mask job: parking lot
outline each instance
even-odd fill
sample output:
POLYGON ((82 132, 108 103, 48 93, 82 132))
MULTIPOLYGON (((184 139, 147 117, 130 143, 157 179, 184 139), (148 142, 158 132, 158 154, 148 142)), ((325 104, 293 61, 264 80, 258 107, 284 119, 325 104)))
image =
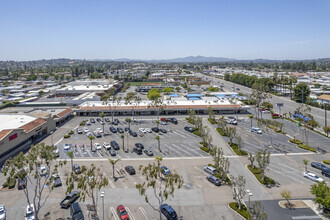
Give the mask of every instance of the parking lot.
MULTIPOLYGON (((157 127, 155 120, 142 119, 138 119, 136 123, 131 123, 130 129, 138 134, 136 138, 126 132, 122 133, 117 132, 113 134, 109 129, 110 125, 116 128, 120 127, 124 129, 130 125, 122 118, 120 118, 120 122, 117 126, 106 122, 104 126, 104 131, 111 134, 106 136, 102 135, 100 138, 96 138, 92 141, 93 145, 98 142, 102 146, 104 142, 110 143, 112 141, 116 141, 121 149, 116 151, 117 155, 115 156, 110 156, 109 152, 103 148, 100 150, 91 149, 90 144, 90 140, 85 133, 81 134, 77 134, 76 129, 87 127, 91 133, 92 132, 99 128, 103 129, 103 126, 97 121, 88 126, 78 126, 78 123, 75 127, 75 133, 70 138, 66 138, 57 143, 61 158, 68 158, 64 149, 64 144, 71 144, 71 148, 68 150, 74 150, 74 158, 106 158, 110 157, 115 158, 145 158, 149 156, 144 153, 139 155, 132 151, 135 146, 135 143, 141 143, 144 145, 144 149, 152 149, 154 156, 171 157, 199 157, 208 156, 208 154, 200 150, 200 144, 201 138, 191 133, 184 130, 184 126, 186 126, 186 121, 178 118, 178 124, 169 123, 166 125, 159 124, 159 128, 165 128, 168 133, 157 132, 147 133, 140 132, 138 128, 150 128, 157 127), (160 143, 160 153, 158 149, 158 141, 154 138, 159 135, 160 143), (123 151, 123 140, 120 135, 124 135, 124 143, 125 151, 123 151)), ((85 119, 81 117, 81 121, 85 119)))

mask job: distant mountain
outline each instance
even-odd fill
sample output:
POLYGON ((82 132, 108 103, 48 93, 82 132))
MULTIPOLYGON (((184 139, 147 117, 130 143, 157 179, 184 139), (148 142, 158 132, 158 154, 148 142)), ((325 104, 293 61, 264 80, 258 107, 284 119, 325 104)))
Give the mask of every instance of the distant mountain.
POLYGON ((218 57, 213 57, 195 56, 189 56, 187 57, 182 58, 178 58, 163 60, 151 60, 151 62, 157 62, 174 63, 198 63, 215 62, 225 62, 235 61, 237 60, 233 59, 218 57))

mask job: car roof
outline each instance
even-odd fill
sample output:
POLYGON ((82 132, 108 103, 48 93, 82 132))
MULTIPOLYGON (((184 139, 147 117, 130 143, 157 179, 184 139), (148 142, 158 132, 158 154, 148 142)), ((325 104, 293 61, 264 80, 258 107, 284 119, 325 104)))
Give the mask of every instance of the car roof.
POLYGON ((120 209, 124 209, 126 208, 122 205, 118 205, 117 208, 120 209))

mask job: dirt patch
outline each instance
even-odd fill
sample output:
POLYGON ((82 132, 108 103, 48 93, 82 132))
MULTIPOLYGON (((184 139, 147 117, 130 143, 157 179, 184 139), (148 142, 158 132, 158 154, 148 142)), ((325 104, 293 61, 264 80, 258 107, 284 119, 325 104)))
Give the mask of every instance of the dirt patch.
POLYGON ((290 204, 285 200, 281 201, 279 201, 279 206, 282 208, 308 208, 308 206, 301 200, 290 200, 290 204))

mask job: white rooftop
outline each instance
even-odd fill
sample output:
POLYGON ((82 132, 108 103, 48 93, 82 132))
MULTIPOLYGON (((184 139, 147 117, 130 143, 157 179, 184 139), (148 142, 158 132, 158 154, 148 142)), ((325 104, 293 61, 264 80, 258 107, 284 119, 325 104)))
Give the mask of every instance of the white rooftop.
POLYGON ((20 127, 36 119, 35 117, 30 116, 26 115, 8 114, 0 114, 0 131, 1 131, 5 129, 15 129, 20 127))

